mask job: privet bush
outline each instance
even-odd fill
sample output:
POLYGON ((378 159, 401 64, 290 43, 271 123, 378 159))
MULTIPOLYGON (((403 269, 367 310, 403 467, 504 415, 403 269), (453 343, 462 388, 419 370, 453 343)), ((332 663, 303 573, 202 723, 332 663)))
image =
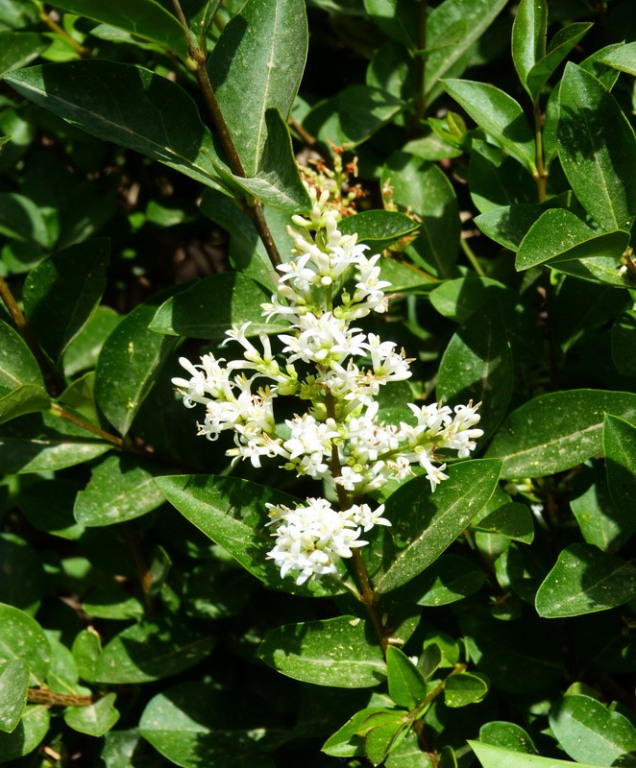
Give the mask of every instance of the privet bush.
POLYGON ((636 573, 632 536, 636 530, 636 262, 629 242, 636 212, 636 140, 633 132, 636 14, 631 0, 591 3, 581 0, 225 0, 0 0, 0 472, 0 763, 16 767, 145 768, 269 768, 385 765, 389 768, 541 768, 636 765, 636 573))

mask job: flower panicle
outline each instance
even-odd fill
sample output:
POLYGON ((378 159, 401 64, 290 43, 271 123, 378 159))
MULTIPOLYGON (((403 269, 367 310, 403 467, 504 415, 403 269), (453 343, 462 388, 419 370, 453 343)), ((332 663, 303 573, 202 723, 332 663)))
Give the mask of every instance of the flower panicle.
POLYGON ((276 335, 280 353, 278 360, 269 335, 253 332, 249 322, 228 330, 222 346, 233 344, 242 347, 242 359, 228 360, 207 353, 195 365, 186 358, 179 359, 188 376, 172 379, 187 407, 205 406, 205 418, 198 425, 199 434, 215 441, 226 430, 233 435, 234 445, 227 452, 234 462, 247 459, 257 468, 265 458, 278 458, 285 469, 323 482, 349 506, 336 511, 326 499, 312 498, 292 511, 284 506, 268 505, 275 543, 268 556, 279 566, 281 576, 293 575, 299 585, 313 577, 337 573, 340 560, 352 556, 352 550, 368 543, 360 537, 379 525, 391 525, 383 516, 383 505, 372 511, 368 505, 351 503, 363 495, 380 489, 393 479, 403 480, 417 473, 418 466, 434 489, 446 479, 445 451, 455 451, 460 459, 470 456, 483 432, 478 427, 480 405, 408 404, 410 415, 397 424, 383 422, 376 399, 382 386, 411 377, 410 360, 396 344, 353 324, 370 314, 387 312, 388 303, 385 291, 391 284, 381 277, 380 254, 366 256, 367 246, 357 242, 357 235, 345 235, 338 229, 340 213, 330 205, 330 191, 309 188, 313 206, 308 216, 294 216, 289 232, 293 242, 292 258, 278 267, 281 274, 275 295, 261 307, 266 323, 274 317, 287 324, 286 332, 276 335), (281 423, 275 418, 276 399, 293 395, 306 409, 281 423))

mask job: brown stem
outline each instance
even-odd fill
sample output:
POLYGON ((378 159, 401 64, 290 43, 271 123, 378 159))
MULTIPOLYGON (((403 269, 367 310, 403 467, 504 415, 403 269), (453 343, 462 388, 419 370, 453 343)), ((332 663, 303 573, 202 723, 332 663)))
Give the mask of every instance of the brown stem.
POLYGON ((47 26, 56 34, 63 39, 82 57, 87 57, 91 55, 91 51, 80 44, 75 40, 42 8, 38 14, 41 21, 47 26))
POLYGON ((309 133, 301 124, 296 118, 290 116, 289 121, 290 126, 295 130, 305 144, 309 146, 314 146, 317 140, 316 137, 309 133))
MULTIPOLYGON (((172 0, 173 7, 177 17, 184 28, 186 34, 189 54, 193 70, 202 93, 212 125, 216 130, 231 170, 234 175, 241 178, 247 178, 246 174, 224 117, 218 103, 206 66, 206 54, 198 45, 190 29, 179 0, 172 0)), ((256 228, 267 252, 271 262, 274 267, 283 263, 264 216, 262 204, 258 201, 250 201, 244 194, 243 199, 243 209, 256 228)))
POLYGON ((18 331, 34 356, 40 368, 49 394, 54 397, 58 395, 63 391, 65 383, 60 373, 44 353, 23 312, 16 301, 6 281, 0 275, 0 297, 5 305, 18 331))
POLYGON ((41 688, 29 688, 27 692, 27 700, 32 703, 39 704, 46 706, 90 706, 95 703, 94 697, 89 695, 63 694, 54 692, 50 690, 41 688))
POLYGON ((115 447, 121 450, 135 450, 127 445, 123 439, 119 437, 106 432, 87 421, 67 410, 56 402, 51 405, 51 412, 56 416, 70 422, 110 443, 115 447))

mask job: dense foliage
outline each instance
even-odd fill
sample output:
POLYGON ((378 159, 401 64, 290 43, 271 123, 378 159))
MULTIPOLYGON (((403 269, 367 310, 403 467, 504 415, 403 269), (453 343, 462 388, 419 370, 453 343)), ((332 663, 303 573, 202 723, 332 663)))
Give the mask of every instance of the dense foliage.
POLYGON ((17 768, 216 768, 269 768, 385 765, 389 768, 636 766, 636 566, 636 264, 630 244, 636 213, 636 9, 630 0, 108 0, 0 0, 0 763, 17 768))

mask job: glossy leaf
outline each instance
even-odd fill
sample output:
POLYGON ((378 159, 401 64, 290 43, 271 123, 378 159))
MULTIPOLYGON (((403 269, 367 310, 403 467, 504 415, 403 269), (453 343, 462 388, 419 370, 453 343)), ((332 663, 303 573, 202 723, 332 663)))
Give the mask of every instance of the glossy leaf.
POLYGON ((53 359, 58 359, 73 339, 78 335, 101 298, 106 284, 106 271, 109 259, 109 242, 105 239, 94 239, 75 245, 51 255, 32 270, 27 277, 23 291, 23 300, 28 321, 35 332, 41 345, 53 359))
POLYGON ((92 470, 91 478, 85 489, 77 494, 74 507, 74 514, 76 521, 85 527, 111 525, 139 517, 153 510, 163 503, 164 497, 154 482, 153 466, 129 456, 112 455, 108 457, 92 470))
POLYGON ((420 266, 440 277, 448 277, 452 275, 458 254, 460 229, 459 209, 455 193, 447 178, 441 169, 406 153, 398 152, 391 155, 383 170, 383 181, 389 183, 393 189, 393 201, 401 208, 417 214, 420 226, 418 238, 406 249, 406 254, 412 258, 416 266, 420 266))
POLYGON ((0 665, 0 732, 10 733, 14 731, 24 711, 26 704, 30 673, 27 663, 18 657, 0 665))
POLYGON ((616 553, 629 537, 636 527, 636 520, 631 506, 618 511, 611 498, 604 472, 598 462, 594 462, 591 473, 591 482, 584 492, 570 501, 570 507, 580 528, 583 539, 589 544, 593 544, 605 552, 616 553))
POLYGON ((609 65, 614 68, 636 77, 636 42, 631 42, 614 49, 606 53, 601 60, 604 63, 609 65))
POLYGON ((542 395, 528 402, 509 415, 493 440, 487 452, 487 457, 500 459, 503 463, 502 476, 506 478, 541 477, 572 468, 601 451, 602 430, 604 414, 609 413, 636 423, 636 395, 629 393, 583 389, 557 392, 542 395))
POLYGON ((98 633, 92 628, 81 630, 75 638, 72 645, 72 652, 78 671, 79 675, 82 679, 90 682, 94 681, 98 663, 102 650, 101 642, 98 633))
POLYGON ((50 402, 38 364, 33 355, 19 334, 8 324, 0 320, 0 423, 28 413, 45 410, 49 407, 50 402))
POLYGON ((104 648, 97 661, 95 672, 95 681, 109 684, 140 683, 161 679, 181 672, 192 667, 207 657, 214 644, 213 637, 195 633, 182 626, 163 624, 148 621, 130 626, 115 636, 104 648))
POLYGON ((449 79, 444 82, 444 87, 448 94, 462 107, 496 144, 507 150, 509 154, 516 158, 533 173, 535 169, 535 150, 533 134, 520 105, 511 97, 503 91, 489 84, 466 80, 449 79))
POLYGON ((0 35, 0 77, 11 71, 25 66, 38 56, 48 46, 48 41, 41 35, 35 32, 3 31, 0 35))
POLYGON ((390 0, 364 0, 364 7, 371 20, 390 38, 408 49, 412 49, 415 45, 414 35, 418 22, 418 13, 417 3, 412 0, 401 0, 397 2, 390 0))
POLYGON ((365 85, 351 85, 341 92, 339 102, 339 111, 340 123, 348 144, 356 145, 365 141, 400 113, 404 107, 404 102, 386 91, 365 85))
POLYGON ((536 754, 537 750, 532 740, 526 731, 521 727, 515 723, 502 721, 495 721, 484 724, 480 729, 479 734, 480 741, 495 746, 521 753, 530 754, 536 754))
POLYGON ((527 75, 526 88, 535 104, 539 98, 542 90, 550 77, 559 65, 574 48, 591 27, 592 23, 579 22, 570 24, 556 32, 549 44, 546 55, 535 64, 527 75))
POLYGON ((536 184, 530 173, 513 158, 497 147, 474 138, 471 145, 469 176, 469 187, 472 200, 482 214, 506 206, 535 203, 536 197, 536 184))
POLYGON ((259 745, 259 740, 268 732, 264 724, 268 718, 251 703, 248 692, 221 690, 209 683, 187 682, 167 689, 152 698, 147 704, 140 721, 140 733, 156 750, 173 764, 187 768, 201 768, 201 766, 230 765, 240 768, 252 768, 256 765, 266 768, 274 768, 274 763, 259 745))
POLYGON ((532 543, 534 536, 534 528, 532 514, 527 505, 516 502, 510 502, 505 504, 476 521, 471 527, 475 530, 498 534, 528 544, 532 543))
POLYGON ((389 715, 378 715, 379 722, 364 735, 364 753, 373 766, 378 766, 385 761, 388 755, 399 742, 409 725, 409 720, 400 712, 389 715))
POLYGON ((240 479, 200 475, 184 475, 156 478, 157 484, 166 498, 194 525, 233 556, 245 569, 272 588, 305 595, 333 595, 342 592, 344 588, 338 579, 312 579, 299 587, 293 578, 281 578, 279 569, 267 555, 272 547, 271 531, 266 527, 268 520, 266 503, 283 504, 293 508, 296 500, 287 494, 240 479))
MULTIPOLYGON (((633 504, 636 497, 636 428, 627 422, 614 416, 606 415, 603 430, 603 448, 605 456, 608 486, 611 498, 621 517, 628 520, 633 514, 633 504)), ((636 519, 629 527, 631 532, 636 531, 636 519)))
POLYGON ((624 716, 617 712, 613 712, 597 700, 588 696, 575 694, 562 697, 550 710, 550 727, 562 747, 571 758, 578 761, 583 759, 592 761, 598 766, 626 765, 633 764, 633 756, 636 751, 636 727, 624 716))
POLYGON ((206 185, 218 186, 217 167, 222 167, 212 143, 212 136, 201 120, 194 102, 186 92, 174 83, 141 67, 101 60, 87 60, 28 68, 8 75, 5 79, 15 90, 38 105, 71 122, 92 135, 134 150, 165 164, 206 185), (100 82, 100 88, 95 88, 95 82, 100 82))
POLYGON ((501 312, 496 304, 489 304, 476 311, 452 337, 440 361, 437 384, 437 398, 452 406, 469 402, 481 403, 479 426, 487 436, 491 435, 505 415, 513 391, 514 379, 513 359, 501 312), (496 391, 496 398, 490 395, 496 391))
POLYGON ((636 164, 636 137, 627 119, 611 94, 591 75, 570 62, 566 68, 560 88, 560 114, 558 132, 558 151, 560 162, 576 196, 590 215, 606 230, 629 230, 636 214, 636 179, 632 171, 636 164))
POLYGON ((525 754, 500 747, 469 740, 468 743, 476 754, 483 768, 600 768, 588 763, 574 763, 569 761, 543 757, 529 754, 525 754))
POLYGON ((376 588, 380 593, 388 592, 407 583, 421 573, 444 552, 469 524, 471 520, 486 503, 494 491, 499 477, 500 466, 498 462, 479 460, 460 463, 448 469, 449 479, 440 485, 432 494, 427 481, 424 477, 412 479, 390 496, 386 503, 386 515, 393 525, 385 535, 385 559, 386 565, 382 574, 376 581, 376 588))
POLYGON ((499 207, 476 216, 474 222, 482 232, 496 242, 513 252, 517 252, 523 239, 533 224, 537 221, 544 211, 544 207, 537 204, 517 204, 499 207))
POLYGON ((420 576, 413 580, 404 588, 405 598, 422 606, 433 607, 449 604, 460 600, 478 591, 485 582, 486 576, 483 570, 465 558, 450 554, 443 554, 420 576))
POLYGON ((49 728, 50 718, 48 707, 43 706, 27 706, 19 723, 11 733, 0 732, 0 763, 8 762, 27 755, 35 749, 45 737, 49 728))
POLYGON ((116 693, 107 693, 90 706, 72 707, 67 708, 64 714, 64 720, 67 725, 74 730, 95 737, 101 737, 115 725, 119 718, 119 713, 114 707, 116 693))
POLYGON ((435 98, 441 92, 440 81, 446 77, 459 77, 469 62, 468 54, 471 48, 482 36, 506 5, 505 0, 446 0, 431 10, 427 23, 427 53, 425 63, 425 91, 429 99, 435 98))
POLYGON ((345 218, 340 222, 339 229, 344 234, 357 234, 357 242, 367 244, 371 249, 368 254, 378 253, 402 238, 415 232, 419 227, 418 222, 411 218, 395 211, 373 210, 359 213, 345 218))
POLYGON ((467 276, 451 280, 446 280, 432 290, 428 297, 433 307, 442 315, 463 325, 473 313, 489 302, 503 302, 508 289, 501 283, 488 277, 467 276))
POLYGON ((259 648, 259 657, 266 663, 289 677, 318 685, 334 686, 340 688, 357 688, 376 687, 386 675, 386 668, 382 652, 368 626, 362 619, 351 616, 342 616, 334 619, 286 625, 276 629, 268 635, 259 648))
POLYGON ((42 597, 45 591, 45 575, 40 554, 23 539, 10 532, 0 533, 0 562, 4 565, 0 571, 0 594, 4 602, 22 610, 31 615, 35 614, 40 605, 42 597))
POLYGON ((557 263, 590 257, 609 256, 615 258, 617 271, 620 263, 620 259, 629 242, 629 232, 620 230, 603 233, 593 230, 574 214, 564 209, 557 208, 545 211, 530 228, 519 245, 515 265, 518 270, 524 270, 542 263, 557 263))
POLYGON ((6 473, 22 473, 57 470, 77 465, 96 457, 111 449, 111 445, 96 438, 82 429, 49 414, 23 416, 0 429, 0 464, 6 473))
POLYGON ((533 93, 528 87, 528 75, 539 60, 545 56, 546 46, 548 10, 545 0, 521 0, 518 6, 513 26, 512 37, 512 55, 515 68, 522 84, 533 98, 533 93))
POLYGON ((36 253, 41 254, 41 248, 46 248, 50 246, 50 235, 42 213, 36 204, 29 198, 16 193, 1 192, 0 197, 0 234, 33 245, 36 253))
POLYGON ((112 425, 124 435, 129 431, 135 416, 154 383, 157 375, 176 343, 176 338, 153 333, 148 327, 157 309, 156 304, 146 303, 138 306, 121 322, 108 338, 103 347, 97 364, 95 384, 95 397, 99 406, 112 425))
POLYGON ((43 685, 49 668, 50 660, 50 646, 45 634, 39 624, 27 614, 12 606, 0 603, 0 665, 17 660, 22 660, 29 665, 31 676, 31 685, 43 685))
POLYGON ((636 568, 631 564, 586 544, 572 544, 561 551, 556 563, 541 585, 536 596, 536 608, 540 616, 547 618, 558 618, 581 615, 610 609, 630 601, 636 596, 636 568))
POLYGON ((122 0, 54 0, 53 5, 66 11, 122 29, 141 38, 158 44, 176 53, 185 60, 188 55, 186 32, 177 19, 155 0, 137 0, 133 3, 122 0))
POLYGON ((257 176, 270 127, 267 124, 266 116, 269 109, 278 110, 285 121, 288 117, 299 86, 307 54, 308 36, 305 3, 300 0, 248 0, 225 28, 208 61, 208 70, 219 105, 248 177, 257 176))
POLYGON ((386 656, 389 697, 399 706, 412 711, 425 697, 427 692, 426 681, 419 670, 413 663, 402 651, 395 647, 388 646, 386 656))
POLYGON ((148 328, 159 333, 205 339, 223 338, 226 331, 234 325, 250 324, 245 334, 249 336, 264 333, 280 333, 289 328, 287 324, 264 321, 260 304, 271 301, 271 294, 249 277, 240 273, 227 273, 215 274, 199 280, 190 287, 166 300, 157 310, 148 328))
POLYGON ((458 708, 481 701, 487 695, 489 686, 487 680, 482 676, 475 673, 465 672, 449 675, 445 682, 444 691, 444 701, 447 706, 453 708, 458 708))

